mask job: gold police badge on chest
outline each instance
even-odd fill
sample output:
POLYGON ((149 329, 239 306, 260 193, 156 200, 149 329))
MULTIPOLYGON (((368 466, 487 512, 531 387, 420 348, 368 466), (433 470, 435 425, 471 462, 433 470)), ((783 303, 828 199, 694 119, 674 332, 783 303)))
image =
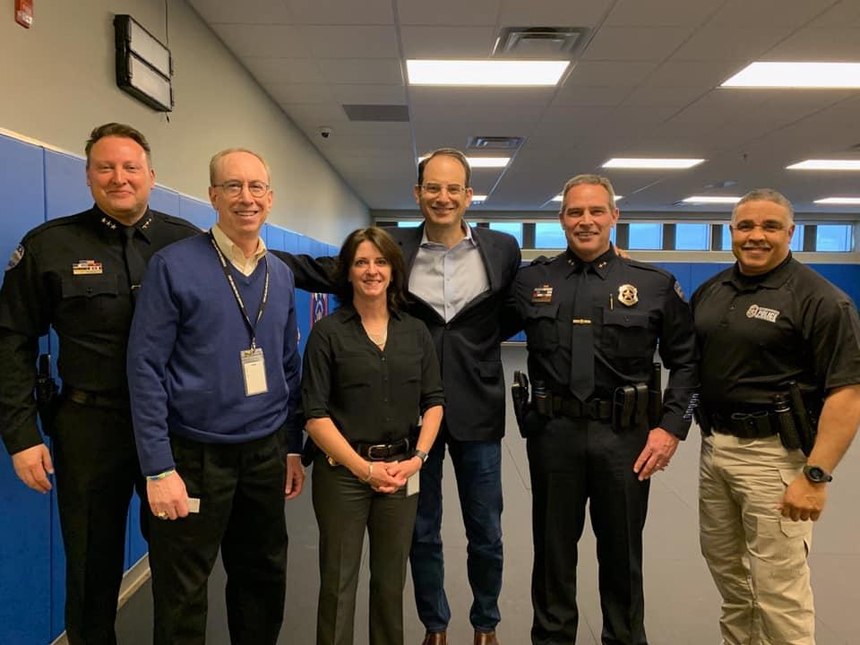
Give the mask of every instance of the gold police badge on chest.
POLYGON ((617 298, 620 303, 626 306, 630 307, 638 303, 638 291, 636 287, 630 284, 624 284, 618 287, 618 294, 617 298))

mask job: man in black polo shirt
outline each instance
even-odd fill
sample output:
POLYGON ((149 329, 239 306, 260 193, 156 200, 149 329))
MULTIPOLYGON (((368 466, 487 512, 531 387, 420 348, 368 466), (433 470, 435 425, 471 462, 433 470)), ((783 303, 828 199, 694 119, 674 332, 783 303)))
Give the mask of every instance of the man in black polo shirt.
POLYGON ((737 203, 731 219, 732 249, 738 263, 703 284, 692 297, 697 338, 702 352, 700 421, 703 431, 700 471, 700 535, 702 551, 723 599, 720 627, 724 644, 775 643, 794 645, 814 643, 814 609, 807 558, 813 526, 824 508, 830 474, 847 450, 860 422, 860 324, 855 306, 845 294, 791 256, 789 245, 794 229, 792 204, 781 194, 768 188, 749 192, 737 203), (807 458, 791 439, 801 437, 803 415, 818 432, 807 458))

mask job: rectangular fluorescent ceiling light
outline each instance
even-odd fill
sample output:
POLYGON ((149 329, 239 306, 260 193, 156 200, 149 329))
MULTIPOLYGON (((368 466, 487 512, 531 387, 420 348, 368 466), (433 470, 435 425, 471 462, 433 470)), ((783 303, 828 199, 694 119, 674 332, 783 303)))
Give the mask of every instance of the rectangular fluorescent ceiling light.
MULTIPOLYGON (((563 197, 561 193, 552 198, 551 202, 559 202, 559 203, 563 201, 563 197)), ((616 203, 624 198, 622 195, 616 195, 615 198, 616 203)))
POLYGON ((682 200, 683 203, 698 204, 734 204, 741 200, 740 196, 691 196, 682 200))
POLYGON ((556 86, 569 65, 569 61, 447 60, 414 60, 407 60, 407 75, 409 85, 469 86, 556 86))
POLYGON ((829 197, 820 199, 814 201, 814 203, 819 204, 844 205, 860 205, 860 197, 829 197))
MULTIPOLYGON (((469 164, 472 169, 483 168, 502 168, 506 167, 510 160, 510 157, 467 157, 469 164)), ((429 155, 425 155, 417 159, 419 163, 425 159, 429 155)))
POLYGON ((627 169, 687 169, 703 163, 706 159, 680 158, 613 158, 604 163, 602 167, 606 168, 627 169))
POLYGON ((860 160, 845 160, 810 159, 788 166, 787 169, 814 170, 851 170, 855 171, 860 170, 860 160))
POLYGON ((823 89, 860 88, 860 63, 834 62, 754 62, 724 82, 721 87, 772 88, 804 88, 823 89))

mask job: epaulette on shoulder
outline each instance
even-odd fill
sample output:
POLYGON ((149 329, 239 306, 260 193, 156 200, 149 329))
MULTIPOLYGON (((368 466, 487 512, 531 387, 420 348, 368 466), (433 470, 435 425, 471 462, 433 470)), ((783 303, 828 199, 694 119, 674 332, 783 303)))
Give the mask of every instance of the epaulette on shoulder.
POLYGON ((658 273, 667 277, 672 277, 672 273, 664 269, 651 263, 636 260, 629 258, 627 258, 622 260, 630 266, 635 268, 658 273))
POLYGON ((531 260, 529 266, 543 265, 550 264, 554 259, 559 256, 552 256, 552 257, 541 255, 531 260))
POLYGON ((22 240, 22 244, 30 241, 51 230, 77 224, 81 220, 82 216, 90 211, 84 211, 84 212, 52 219, 32 229, 23 236, 22 240))

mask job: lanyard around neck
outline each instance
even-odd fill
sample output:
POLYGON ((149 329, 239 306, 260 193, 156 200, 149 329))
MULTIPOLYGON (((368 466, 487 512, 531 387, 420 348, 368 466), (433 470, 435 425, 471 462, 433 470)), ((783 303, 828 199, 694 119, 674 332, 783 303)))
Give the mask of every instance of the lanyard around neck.
POLYGON ((256 349, 256 327, 262 316, 268 299, 269 281, 269 270, 267 256, 262 257, 265 264, 265 278, 262 296, 258 311, 254 322, 252 323, 243 300, 230 270, 227 258, 219 247, 211 230, 209 232, 210 240, 218 256, 225 276, 233 292, 235 299, 242 314, 250 335, 251 345, 251 349, 256 349))

